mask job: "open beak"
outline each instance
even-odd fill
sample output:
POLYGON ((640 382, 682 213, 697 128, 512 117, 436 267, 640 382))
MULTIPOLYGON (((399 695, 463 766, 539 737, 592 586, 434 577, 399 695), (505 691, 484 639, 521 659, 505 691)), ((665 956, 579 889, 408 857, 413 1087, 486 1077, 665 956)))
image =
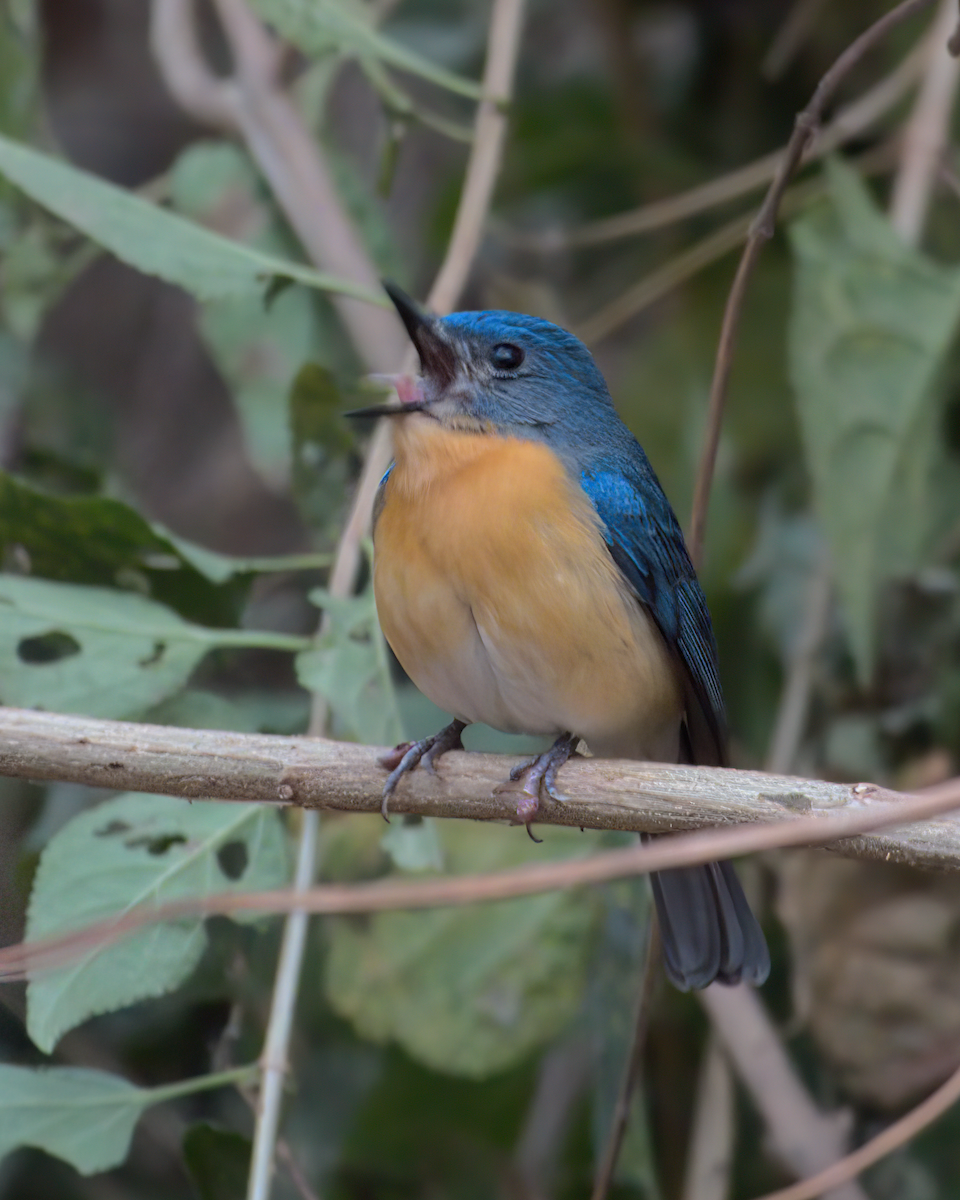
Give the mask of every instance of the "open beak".
MULTIPOLYGON (((441 389, 453 382, 456 375, 456 359, 454 349, 437 332, 437 318, 421 309, 408 295, 390 281, 384 281, 383 285, 406 328, 420 359, 421 375, 441 389)), ((390 403, 375 405, 345 413, 349 417, 365 417, 396 416, 423 410, 424 406, 421 390, 399 385, 400 404, 390 403)), ((398 376, 396 380, 398 386, 405 377, 398 376)))

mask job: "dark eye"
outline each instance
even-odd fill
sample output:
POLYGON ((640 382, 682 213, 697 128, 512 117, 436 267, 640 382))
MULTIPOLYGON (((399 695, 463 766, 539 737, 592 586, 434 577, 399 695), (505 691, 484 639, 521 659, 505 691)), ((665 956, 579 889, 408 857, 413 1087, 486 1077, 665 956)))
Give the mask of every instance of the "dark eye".
POLYGON ((507 371, 513 370, 519 367, 523 361, 525 356, 524 351, 516 345, 508 343, 500 343, 493 347, 491 354, 491 362, 497 369, 507 371))

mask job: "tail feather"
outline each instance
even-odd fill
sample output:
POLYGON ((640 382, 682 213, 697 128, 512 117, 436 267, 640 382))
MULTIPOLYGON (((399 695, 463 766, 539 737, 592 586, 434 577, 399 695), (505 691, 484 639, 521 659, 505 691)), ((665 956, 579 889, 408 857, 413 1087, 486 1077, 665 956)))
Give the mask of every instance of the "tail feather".
POLYGON ((742 979, 758 985, 766 979, 770 968, 769 954, 763 934, 747 902, 732 864, 725 862, 658 872, 650 876, 661 934, 665 970, 672 983, 681 991, 704 988, 716 980, 727 985, 739 983, 742 979))

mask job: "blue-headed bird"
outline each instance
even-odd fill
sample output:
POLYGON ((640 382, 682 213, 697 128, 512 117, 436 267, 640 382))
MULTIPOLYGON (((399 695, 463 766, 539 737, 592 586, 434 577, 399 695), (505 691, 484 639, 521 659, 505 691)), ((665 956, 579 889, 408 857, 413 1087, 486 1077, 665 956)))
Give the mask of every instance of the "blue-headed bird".
MULTIPOLYGON (((420 377, 398 379, 398 402, 360 411, 393 417, 395 461, 382 482, 374 508, 374 589, 382 631, 405 672, 421 691, 455 719, 438 734, 398 749, 384 789, 384 809, 402 774, 461 745, 462 729, 477 721, 499 730, 555 738, 552 748, 511 773, 525 782, 517 814, 530 828, 542 790, 560 801, 556 775, 582 739, 594 756, 719 765, 727 763, 725 715, 710 616, 677 520, 643 450, 617 415, 604 379, 584 343, 549 321, 507 311, 475 311, 434 318, 393 285, 386 286, 421 360, 420 377)), ((767 946, 730 862, 660 872, 651 876, 667 975, 682 990, 742 980, 762 983, 770 969, 767 946)))

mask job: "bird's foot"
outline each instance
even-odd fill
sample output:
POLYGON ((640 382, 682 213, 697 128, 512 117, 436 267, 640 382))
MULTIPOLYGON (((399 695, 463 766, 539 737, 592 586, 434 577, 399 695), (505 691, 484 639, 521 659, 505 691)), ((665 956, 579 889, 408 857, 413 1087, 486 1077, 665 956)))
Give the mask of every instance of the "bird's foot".
POLYGON ((378 759, 379 763, 390 771, 382 791, 381 814, 388 822, 389 801, 401 778, 421 764, 429 773, 435 773, 434 762, 448 750, 463 749, 461 735, 466 726, 465 722, 455 719, 436 734, 418 741, 401 743, 392 750, 378 759))
POLYGON ((524 824, 531 839, 536 842, 541 841, 532 834, 531 825, 539 810, 541 790, 546 792, 555 802, 562 803, 568 798, 557 789, 556 782, 559 770, 576 752, 579 736, 567 733, 560 736, 548 751, 523 761, 510 771, 510 781, 517 782, 524 777, 521 800, 517 803, 517 816, 524 824))

